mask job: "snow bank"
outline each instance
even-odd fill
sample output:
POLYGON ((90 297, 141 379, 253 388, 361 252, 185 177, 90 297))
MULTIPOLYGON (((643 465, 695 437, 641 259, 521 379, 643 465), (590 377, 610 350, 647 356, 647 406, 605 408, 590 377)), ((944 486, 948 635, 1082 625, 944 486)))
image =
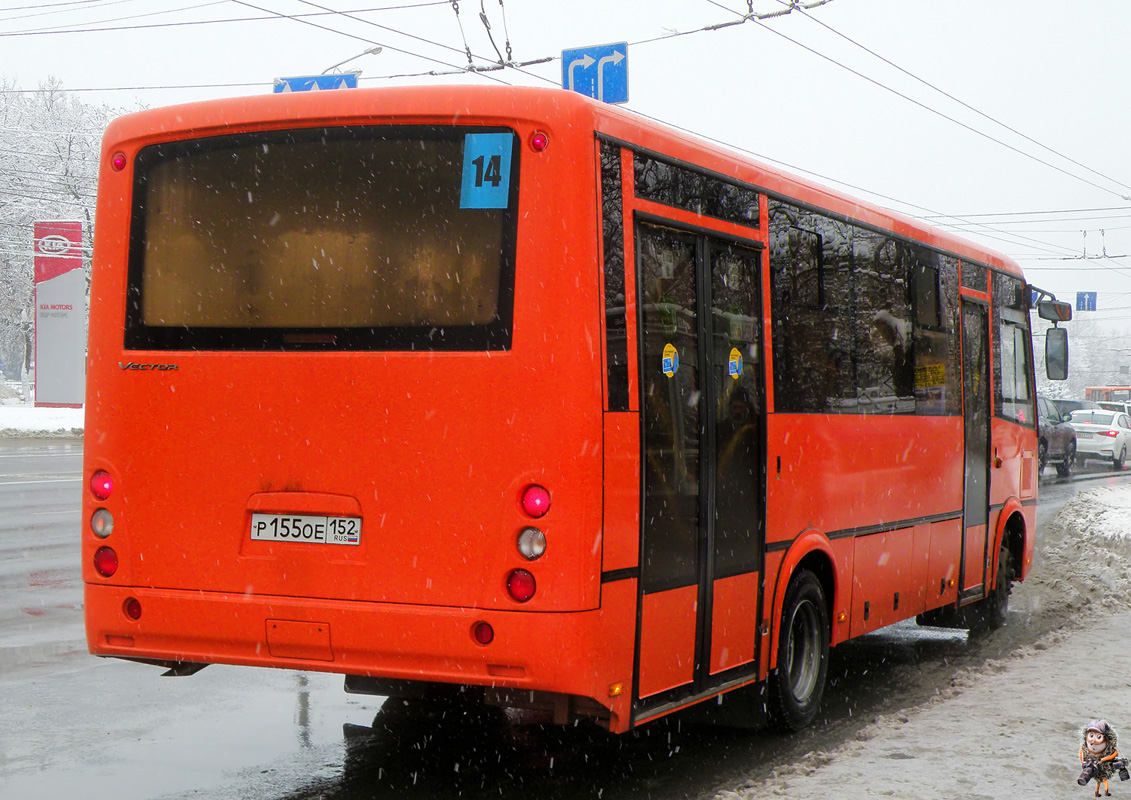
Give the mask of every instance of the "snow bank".
POLYGON ((0 438, 77 438, 83 436, 84 420, 84 408, 43 408, 16 401, 7 400, 0 403, 0 438))

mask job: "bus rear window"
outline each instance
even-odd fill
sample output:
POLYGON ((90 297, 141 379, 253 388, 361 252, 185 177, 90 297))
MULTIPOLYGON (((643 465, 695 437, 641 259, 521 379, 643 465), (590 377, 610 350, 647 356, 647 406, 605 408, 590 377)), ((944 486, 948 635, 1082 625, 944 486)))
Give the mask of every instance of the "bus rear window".
POLYGON ((461 350, 510 348, 518 169, 517 137, 509 129, 424 126, 322 128, 266 132, 174 142, 143 148, 136 160, 125 344, 127 349, 257 350, 318 349, 461 350))

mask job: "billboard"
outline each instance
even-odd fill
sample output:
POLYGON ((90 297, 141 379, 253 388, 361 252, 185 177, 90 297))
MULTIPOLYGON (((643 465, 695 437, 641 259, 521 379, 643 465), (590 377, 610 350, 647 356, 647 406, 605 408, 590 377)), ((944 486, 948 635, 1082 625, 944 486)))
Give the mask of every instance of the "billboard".
POLYGON ((86 285, 82 254, 82 221, 46 221, 34 223, 35 319, 35 380, 36 406, 81 407, 84 399, 85 385, 85 307, 86 285))

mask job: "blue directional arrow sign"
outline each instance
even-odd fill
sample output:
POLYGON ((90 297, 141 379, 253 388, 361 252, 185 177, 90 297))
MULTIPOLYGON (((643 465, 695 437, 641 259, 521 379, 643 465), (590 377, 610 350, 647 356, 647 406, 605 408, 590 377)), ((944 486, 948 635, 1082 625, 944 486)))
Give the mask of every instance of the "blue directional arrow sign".
POLYGON ((608 103, 625 103, 628 99, 627 42, 587 47, 562 51, 562 87, 608 103))
POLYGON ((1097 308, 1097 292, 1077 292, 1076 310, 1081 311, 1095 311, 1097 308))
POLYGON ((345 88, 358 88, 358 73, 352 72, 326 75, 286 77, 287 78, 276 78, 274 82, 274 93, 326 90, 345 88))

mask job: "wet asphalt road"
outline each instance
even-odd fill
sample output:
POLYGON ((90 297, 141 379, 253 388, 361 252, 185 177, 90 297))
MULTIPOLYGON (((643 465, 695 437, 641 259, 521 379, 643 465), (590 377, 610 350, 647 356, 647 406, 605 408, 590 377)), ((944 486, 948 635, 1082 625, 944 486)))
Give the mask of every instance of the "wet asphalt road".
MULTIPOLYGON (((83 633, 78 555, 81 442, 0 442, 0 698, 0 798, 140 799, 239 798, 246 800, 474 797, 710 798, 720 789, 732 789, 812 750, 836 747, 877 715, 919 702, 963 666, 999 657, 1043 633, 1019 623, 983 640, 969 640, 964 632, 922 629, 905 622, 834 649, 823 724, 793 736, 707 725, 687 716, 675 716, 619 738, 588 727, 553 728, 533 719, 457 707, 435 708, 343 694, 341 676, 215 666, 189 678, 163 678, 158 668, 88 656, 83 633)), ((1126 480, 1096 465, 1067 482, 1046 469, 1037 524, 1049 517, 1080 488, 1096 480, 1126 480)))

